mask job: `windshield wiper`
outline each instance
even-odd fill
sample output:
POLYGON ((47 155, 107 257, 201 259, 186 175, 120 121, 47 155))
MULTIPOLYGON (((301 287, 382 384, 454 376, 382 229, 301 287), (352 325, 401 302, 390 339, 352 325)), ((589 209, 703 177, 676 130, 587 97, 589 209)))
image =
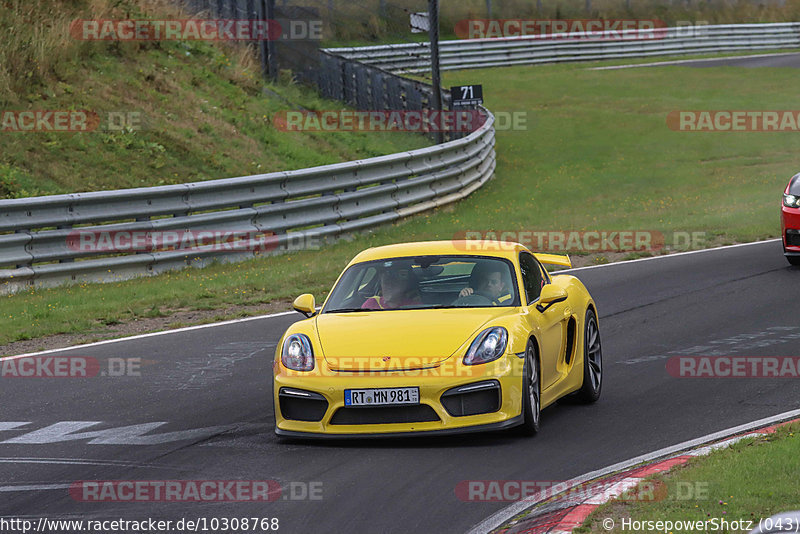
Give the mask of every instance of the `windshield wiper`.
POLYGON ((346 313, 355 312, 374 311, 378 311, 380 310, 367 309, 358 307, 360 308, 342 308, 330 310, 325 310, 324 314, 325 313, 346 313))

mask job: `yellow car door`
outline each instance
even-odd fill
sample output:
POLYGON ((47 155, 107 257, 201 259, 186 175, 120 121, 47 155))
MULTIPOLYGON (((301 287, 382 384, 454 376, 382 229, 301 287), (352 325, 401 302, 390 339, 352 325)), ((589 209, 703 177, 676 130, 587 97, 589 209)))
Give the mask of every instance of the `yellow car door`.
POLYGON ((527 304, 527 319, 531 331, 538 331, 541 356, 541 388, 543 392, 558 382, 561 377, 559 360, 563 355, 564 334, 567 316, 566 299, 562 300, 557 299, 542 306, 544 311, 537 309, 543 287, 548 285, 544 279, 539 265, 534 256, 526 252, 521 252, 519 260, 524 292, 527 304))

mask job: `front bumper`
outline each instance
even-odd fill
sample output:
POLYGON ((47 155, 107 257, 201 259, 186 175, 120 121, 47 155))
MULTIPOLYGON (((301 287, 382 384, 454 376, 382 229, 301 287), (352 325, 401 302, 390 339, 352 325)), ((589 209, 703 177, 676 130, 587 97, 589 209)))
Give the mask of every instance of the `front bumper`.
POLYGON ((782 220, 782 235, 784 250, 786 255, 800 255, 800 208, 790 208, 782 205, 781 222, 782 220))
POLYGON ((523 417, 521 414, 517 417, 496 423, 466 427, 446 428, 437 430, 371 433, 359 433, 339 434, 331 432, 322 433, 290 431, 281 429, 276 427, 275 432, 278 435, 283 437, 325 439, 381 438, 387 439, 414 436, 444 436, 456 434, 485 432, 502 430, 514 427, 523 423, 523 417))
POLYGON ((434 435, 495 430, 518 425, 522 422, 522 383, 524 359, 514 354, 507 354, 494 362, 476 366, 444 365, 422 370, 367 372, 337 372, 327 368, 322 372, 306 374, 290 371, 277 364, 274 381, 275 431, 277 435, 300 437, 393 437, 417 433, 434 435), (419 387, 419 404, 394 406, 344 406, 345 389, 392 388, 398 387, 419 387))

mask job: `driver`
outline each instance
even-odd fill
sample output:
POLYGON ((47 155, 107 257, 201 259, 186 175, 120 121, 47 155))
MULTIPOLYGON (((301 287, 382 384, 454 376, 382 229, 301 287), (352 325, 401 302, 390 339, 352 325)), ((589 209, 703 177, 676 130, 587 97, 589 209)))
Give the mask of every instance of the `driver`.
POLYGON ((459 297, 464 297, 475 294, 480 295, 490 300, 493 305, 502 305, 512 299, 512 297, 503 276, 503 266, 499 264, 490 266, 478 274, 476 288, 468 287, 463 288, 459 293, 459 297))
POLYGON ((421 300, 411 279, 412 275, 409 269, 399 268, 387 268, 380 273, 380 278, 381 294, 368 298, 361 306, 362 309, 390 309, 421 304, 421 300))

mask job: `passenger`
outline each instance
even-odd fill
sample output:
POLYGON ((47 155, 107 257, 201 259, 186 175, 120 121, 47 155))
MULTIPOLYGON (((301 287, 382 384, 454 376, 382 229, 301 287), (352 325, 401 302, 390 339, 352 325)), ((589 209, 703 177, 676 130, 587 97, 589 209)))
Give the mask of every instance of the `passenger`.
POLYGON ((508 270, 502 265, 498 263, 481 269, 481 265, 476 265, 475 270, 479 270, 474 278, 476 288, 466 287, 459 292, 459 297, 464 297, 475 294, 482 296, 490 300, 493 306, 503 305, 509 302, 512 298, 509 287, 504 279, 504 271, 508 270))

